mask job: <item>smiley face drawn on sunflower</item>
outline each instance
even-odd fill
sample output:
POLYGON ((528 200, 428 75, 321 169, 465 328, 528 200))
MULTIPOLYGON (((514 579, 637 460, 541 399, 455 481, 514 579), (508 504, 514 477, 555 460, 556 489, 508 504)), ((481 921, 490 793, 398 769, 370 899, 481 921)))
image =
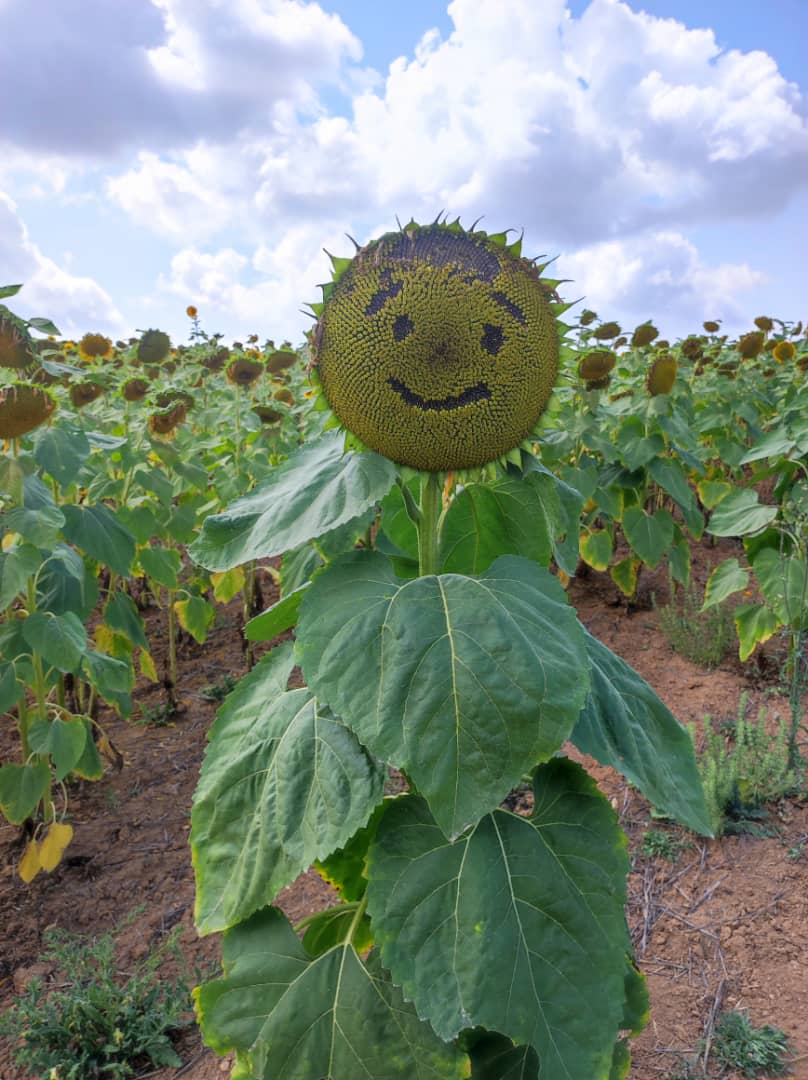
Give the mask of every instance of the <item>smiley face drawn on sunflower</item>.
POLYGON ((481 232, 468 232, 456 225, 413 226, 385 235, 361 249, 327 292, 310 343, 325 397, 342 425, 369 447, 401 464, 432 473, 471 468, 499 458, 520 444, 534 428, 551 395, 558 368, 558 336, 551 291, 533 264, 481 232))

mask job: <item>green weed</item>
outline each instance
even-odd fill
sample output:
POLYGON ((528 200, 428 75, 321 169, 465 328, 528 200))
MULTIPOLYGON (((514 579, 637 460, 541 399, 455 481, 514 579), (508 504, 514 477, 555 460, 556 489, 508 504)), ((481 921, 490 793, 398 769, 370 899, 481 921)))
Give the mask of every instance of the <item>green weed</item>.
POLYGON ((717 1023, 712 1048, 714 1059, 726 1068, 738 1070, 749 1080, 762 1076, 783 1075, 787 1067, 783 1057, 791 1050, 786 1034, 780 1029, 769 1025, 754 1028, 747 1014, 736 1011, 731 1011, 724 1014, 717 1023))
POLYGON ((734 637, 734 627, 731 615, 724 604, 718 604, 702 611, 703 596, 694 584, 677 587, 671 578, 671 601, 665 605, 655 606, 658 614, 660 627, 670 645, 676 652, 692 661, 708 668, 715 667, 721 662, 734 637))
POLYGON ((150 1063, 153 1067, 182 1065, 169 1034, 190 1023, 190 992, 184 978, 160 980, 158 970, 169 955, 180 956, 177 941, 178 930, 144 959, 135 962, 132 974, 122 975, 116 963, 115 935, 109 933, 93 941, 58 929, 45 932, 46 948, 39 961, 53 965, 57 978, 57 989, 49 991, 41 979, 35 979, 0 1020, 0 1033, 16 1045, 14 1056, 21 1068, 42 1079, 56 1077, 60 1080, 83 1080, 94 1075, 123 1080, 150 1063))

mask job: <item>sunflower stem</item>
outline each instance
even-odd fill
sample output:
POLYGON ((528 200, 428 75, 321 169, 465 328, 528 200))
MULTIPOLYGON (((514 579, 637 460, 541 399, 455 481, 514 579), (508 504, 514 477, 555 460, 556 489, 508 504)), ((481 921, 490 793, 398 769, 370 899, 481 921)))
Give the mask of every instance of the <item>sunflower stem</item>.
POLYGON ((418 525, 419 576, 436 574, 438 569, 438 524, 442 506, 442 496, 440 480, 438 474, 430 473, 421 478, 421 494, 420 511, 421 519, 418 525))

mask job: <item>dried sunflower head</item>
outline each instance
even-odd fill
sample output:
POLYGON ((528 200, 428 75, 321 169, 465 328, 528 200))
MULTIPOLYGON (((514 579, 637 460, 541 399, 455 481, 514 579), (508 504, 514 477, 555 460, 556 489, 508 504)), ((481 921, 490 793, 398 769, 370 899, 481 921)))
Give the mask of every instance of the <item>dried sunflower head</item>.
POLYGON ((298 362, 298 354, 292 349, 290 345, 286 344, 280 349, 272 351, 268 357, 266 363, 268 371, 273 374, 277 374, 291 367, 298 362))
POLYGON ((631 338, 631 344, 633 348, 639 348, 650 344, 658 337, 659 333, 658 329, 651 323, 647 322, 636 327, 631 338))
POLYGON ((319 318, 311 336, 312 361, 326 399, 343 426, 369 447, 399 463, 429 472, 471 469, 504 457, 532 433, 550 398, 557 373, 559 348, 556 315, 567 306, 555 302, 555 284, 540 277, 540 268, 520 256, 520 242, 508 246, 506 236, 466 230, 457 222, 421 226, 413 222, 399 231, 386 234, 359 250, 353 259, 334 260, 335 279, 325 287, 323 303, 311 306, 319 318))
POLYGON ((617 322, 611 321, 602 324, 593 331, 593 337, 599 340, 608 340, 616 338, 620 335, 621 331, 620 325, 617 322))
POLYGON ((609 374, 615 366, 617 358, 611 350, 605 349, 598 349, 586 353, 579 361, 577 370, 579 378, 587 382, 600 379, 609 374))
POLYGON ((264 372, 264 367, 260 362, 251 360, 246 357, 240 357, 229 364, 226 371, 227 380, 234 385, 244 387, 251 386, 264 372))
POLYGON ((680 347, 681 354, 689 360, 696 360, 700 359, 703 353, 703 346, 701 341, 695 336, 690 336, 682 343, 680 347))
POLYGON ((23 369, 33 364, 36 358, 35 353, 35 344, 24 323, 0 305, 0 367, 11 369, 23 369))
POLYGON ((146 396, 150 384, 148 380, 140 378, 131 378, 124 383, 122 390, 123 396, 126 401, 133 402, 141 400, 146 396))
POLYGON ((260 404, 252 406, 252 411, 258 416, 262 424, 267 425, 272 425, 283 419, 283 413, 277 409, 265 404, 260 404))
POLYGON ((764 335, 762 331, 751 332, 741 337, 737 343, 737 350, 744 359, 754 359, 762 352, 764 345, 764 335))
POLYGON ((675 383, 678 367, 676 359, 670 355, 663 355, 654 360, 648 371, 646 378, 646 389, 651 396, 670 393, 675 383))
POLYGON ((178 402, 169 408, 153 413, 149 418, 149 429, 153 435, 164 438, 172 437, 179 425, 186 420, 186 411, 183 402, 178 402))
POLYGON ((70 399, 75 408, 81 409, 93 402, 104 393, 104 387, 98 383, 92 382, 85 382, 72 385, 69 393, 70 399))
POLYGON ((47 390, 42 387, 28 383, 17 383, 0 389, 0 438, 9 439, 18 438, 33 430, 51 417, 57 408, 57 402, 47 390))
POLYGON ((762 331, 768 333, 773 330, 774 324, 771 318, 764 316, 760 316, 753 320, 755 325, 762 331))

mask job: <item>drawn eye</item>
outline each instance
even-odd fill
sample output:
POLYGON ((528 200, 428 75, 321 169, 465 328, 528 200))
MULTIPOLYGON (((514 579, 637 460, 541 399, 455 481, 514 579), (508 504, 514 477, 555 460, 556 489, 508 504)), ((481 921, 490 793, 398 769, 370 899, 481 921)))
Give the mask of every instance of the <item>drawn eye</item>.
POLYGON ((481 348, 491 355, 496 356, 504 342, 505 336, 503 330, 500 326, 485 323, 483 326, 483 334, 481 340, 481 348))
POLYGON ((396 341, 403 341, 414 329, 414 325, 408 315, 404 314, 396 317, 393 324, 393 336, 396 341))

